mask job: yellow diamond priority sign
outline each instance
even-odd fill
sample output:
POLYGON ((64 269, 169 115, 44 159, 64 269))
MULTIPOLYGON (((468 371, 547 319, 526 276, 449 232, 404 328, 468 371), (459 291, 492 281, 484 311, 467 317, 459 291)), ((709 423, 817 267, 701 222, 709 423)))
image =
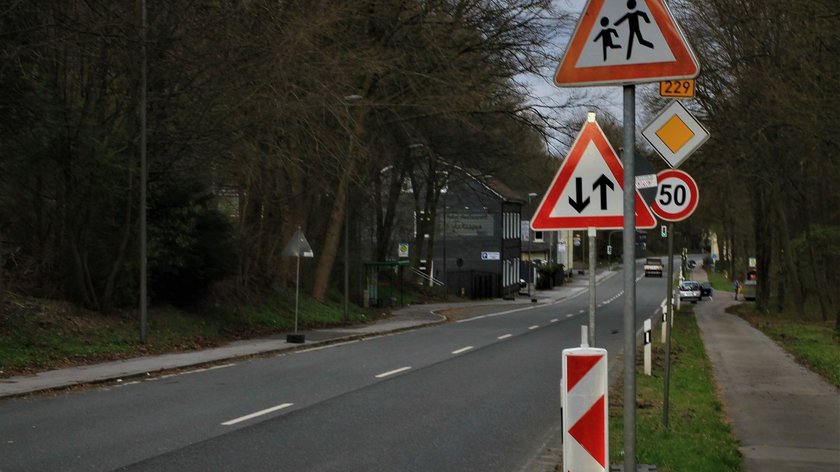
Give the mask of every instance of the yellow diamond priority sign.
POLYGON ((673 101, 664 108, 654 120, 643 129, 642 134, 662 157, 671 168, 677 168, 685 159, 705 142, 710 136, 708 132, 678 101, 673 101))

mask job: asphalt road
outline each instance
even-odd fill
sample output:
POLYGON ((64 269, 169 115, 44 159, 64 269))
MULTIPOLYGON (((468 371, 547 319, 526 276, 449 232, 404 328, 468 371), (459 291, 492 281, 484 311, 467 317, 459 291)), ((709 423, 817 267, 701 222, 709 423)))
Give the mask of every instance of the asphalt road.
MULTIPOLYGON (((463 471, 467 470, 504 471, 525 470, 552 437, 556 437, 560 423, 559 387, 561 350, 580 344, 580 326, 588 321, 588 295, 584 294, 555 304, 289 354, 147 380, 46 397, 21 398, 0 402, 0 472, 45 470, 78 471, 116 470, 147 471, 265 470, 276 471, 463 471)), ((621 368, 620 357, 623 347, 623 276, 620 272, 597 286, 596 344, 609 351, 611 371, 621 368)), ((657 318, 665 294, 665 279, 639 278, 637 285, 637 326, 647 317, 657 318)))

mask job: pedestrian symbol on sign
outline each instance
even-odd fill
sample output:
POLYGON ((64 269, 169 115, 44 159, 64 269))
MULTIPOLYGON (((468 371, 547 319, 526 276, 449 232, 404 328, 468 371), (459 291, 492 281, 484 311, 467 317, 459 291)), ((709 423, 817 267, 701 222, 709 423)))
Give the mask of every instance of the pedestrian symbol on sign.
POLYGON ((600 39, 603 44, 603 57, 604 61, 607 61, 607 53, 608 49, 620 49, 621 45, 613 44, 612 36, 614 35, 618 39, 618 31, 612 28, 608 28, 609 24, 609 18, 603 16, 600 21, 601 26, 605 28, 595 37, 595 43, 600 39))
POLYGON ((626 58, 629 60, 631 58, 634 39, 635 37, 640 44, 652 49, 654 48, 654 44, 644 39, 640 30, 640 25, 639 20, 641 19, 649 24, 650 20, 647 14, 641 11, 633 11, 636 7, 636 0, 628 0, 626 5, 630 11, 620 18, 614 25, 618 26, 625 21, 627 21, 630 35, 628 45, 626 58))

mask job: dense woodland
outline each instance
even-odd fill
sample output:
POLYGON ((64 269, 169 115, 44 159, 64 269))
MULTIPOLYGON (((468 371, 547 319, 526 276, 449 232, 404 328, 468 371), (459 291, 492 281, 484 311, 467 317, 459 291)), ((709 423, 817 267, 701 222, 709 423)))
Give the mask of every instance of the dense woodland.
MULTIPOLYGON (((293 281, 292 259, 280 255, 291 234, 301 226, 319 257, 304 267, 304 290, 321 301, 340 280, 345 212, 351 221, 351 245, 358 249, 361 232, 373 232, 375 245, 353 251, 381 260, 395 243, 390 238, 399 184, 432 157, 500 177, 513 189, 544 188, 558 164, 551 141, 575 134, 584 113, 567 123, 556 118, 580 105, 581 93, 569 93, 551 107, 539 106, 519 78, 549 72, 578 12, 558 11, 550 0, 176 0, 148 3, 147 28, 143 28, 140 3, 87 0, 16 0, 0 6, 0 238, 2 290, 70 300, 99 311, 135 306, 138 299, 141 68, 147 63, 149 276, 151 303, 195 304, 209 298, 246 301, 293 281), (361 228, 358 213, 377 208, 375 228, 361 228)), ((780 0, 670 1, 702 64, 697 99, 688 103, 713 136, 684 166, 697 179, 704 197, 686 232, 715 231, 733 251, 732 271, 743 272, 746 256, 758 257, 762 306, 814 312, 827 319, 837 314, 840 255, 839 135, 833 129, 840 120, 840 7, 835 0, 784 2, 780 0)), ((662 106, 657 97, 646 97, 648 114, 662 106)))
POLYGON ((743 276, 749 255, 757 258, 759 281, 758 304, 764 309, 791 311, 837 321, 840 328, 840 293, 835 289, 840 283, 840 165, 840 134, 835 130, 840 117, 840 4, 835 0, 796 2, 777 0, 683 0, 670 2, 672 9, 681 14, 681 22, 700 60, 702 71, 697 83, 698 97, 690 104, 713 136, 684 166, 698 181, 701 189, 701 207, 691 223, 716 230, 722 241, 734 250, 734 272, 743 276))
POLYGON ((545 48, 563 21, 549 10, 549 0, 367 0, 262 1, 258 0, 148 2, 147 28, 142 28, 140 2, 41 0, 12 2, 0 8, 0 88, 2 161, 0 223, 5 287, 39 296, 68 298, 98 311, 136 304, 138 299, 141 66, 145 54, 147 66, 149 277, 152 302, 193 303, 211 294, 245 301, 294 280, 292 259, 281 256, 282 248, 300 225, 319 257, 304 266, 305 287, 315 299, 324 300, 342 265, 340 248, 345 211, 350 213, 355 257, 363 250, 382 260, 389 243, 394 207, 384 200, 429 155, 490 174, 505 174, 510 186, 544 181, 552 164, 546 150, 546 118, 528 104, 528 91, 514 79, 551 62, 545 48), (358 248, 359 225, 354 213, 377 207, 376 248, 358 248))

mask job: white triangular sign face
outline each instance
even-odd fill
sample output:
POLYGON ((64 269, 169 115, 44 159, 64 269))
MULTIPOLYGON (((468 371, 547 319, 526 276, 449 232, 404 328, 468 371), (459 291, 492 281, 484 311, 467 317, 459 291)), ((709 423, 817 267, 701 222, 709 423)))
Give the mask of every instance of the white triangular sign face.
MULTIPOLYGON (((536 230, 584 229, 588 228, 607 229, 619 229, 624 227, 623 214, 623 183, 624 169, 615 152, 596 122, 588 121, 583 127, 532 218, 531 227, 536 230)), ((656 221, 647 205, 634 187, 636 206, 636 228, 652 228, 656 226, 656 221)))
POLYGON ((589 0, 568 45, 555 75, 555 84, 559 86, 583 86, 616 83, 639 83, 670 79, 695 78, 699 72, 699 64, 663 0, 589 0))
POLYGON ((283 256, 314 257, 314 253, 300 228, 299 227, 287 244, 282 253, 283 256))

